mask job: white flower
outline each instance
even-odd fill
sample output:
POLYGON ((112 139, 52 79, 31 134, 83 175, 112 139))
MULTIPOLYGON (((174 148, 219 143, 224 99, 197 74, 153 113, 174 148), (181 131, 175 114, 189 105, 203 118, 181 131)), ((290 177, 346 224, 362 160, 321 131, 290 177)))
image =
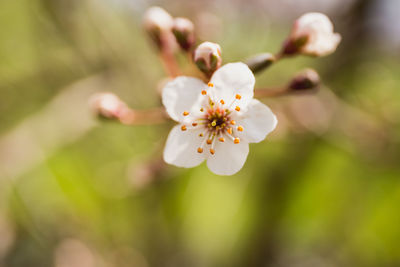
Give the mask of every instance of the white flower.
POLYGON ((111 119, 114 118, 118 118, 119 116, 123 111, 126 107, 125 103, 121 101, 119 97, 112 93, 97 93, 91 97, 89 101, 92 109, 97 115, 107 118, 111 119))
POLYGON ((167 163, 182 167, 194 167, 206 160, 209 169, 213 172, 220 175, 231 175, 239 171, 245 163, 249 150, 249 143, 256 143, 262 141, 276 127, 277 119, 268 107, 257 100, 253 99, 255 79, 253 74, 244 63, 231 63, 223 66, 214 73, 208 85, 196 78, 180 76, 168 83, 163 90, 162 100, 167 112, 172 119, 180 123, 170 131, 164 151, 164 159, 167 163))
POLYGON ((192 33, 194 30, 194 26, 192 22, 189 19, 185 18, 178 17, 174 19, 174 23, 173 28, 178 31, 181 32, 185 33, 188 32, 192 33))
POLYGON ((188 51, 191 49, 195 42, 194 28, 194 24, 188 19, 179 17, 174 19, 174 24, 172 30, 174 34, 177 41, 183 50, 188 51))
POLYGON ((327 55, 334 52, 341 40, 340 34, 333 32, 333 25, 329 18, 325 15, 321 13, 306 13, 296 20, 294 24, 290 38, 291 41, 295 43, 304 38, 305 43, 300 46, 300 52, 307 55, 318 56, 322 56, 327 55))
POLYGON ((218 44, 210 42, 204 42, 201 44, 195 49, 194 54, 194 61, 196 64, 200 69, 202 71, 208 75, 210 75, 217 69, 221 66, 222 62, 221 52, 221 48, 218 44))
POLYGON ((173 25, 173 19, 171 15, 161 7, 154 6, 147 9, 144 15, 143 22, 145 29, 149 31, 158 30, 162 32, 170 31, 173 25))

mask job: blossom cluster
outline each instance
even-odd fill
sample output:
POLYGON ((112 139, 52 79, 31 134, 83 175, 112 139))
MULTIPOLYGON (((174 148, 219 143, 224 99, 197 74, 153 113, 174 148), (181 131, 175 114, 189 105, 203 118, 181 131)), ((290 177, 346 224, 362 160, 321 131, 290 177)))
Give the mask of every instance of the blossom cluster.
MULTIPOLYGON (((341 39, 340 35, 334 32, 332 23, 326 15, 319 13, 307 13, 296 20, 290 34, 277 54, 264 53, 253 57, 246 61, 223 64, 221 45, 207 41, 196 46, 195 29, 194 24, 187 18, 174 18, 166 11, 159 7, 152 7, 145 12, 143 23, 144 28, 157 47, 171 79, 162 89, 161 98, 167 117, 179 123, 169 133, 163 153, 164 162, 177 166, 189 168, 194 167, 206 160, 209 170, 220 175, 231 175, 237 173, 244 165, 249 152, 249 144, 261 142, 277 127, 278 119, 268 106, 255 98, 255 73, 265 69, 282 58, 298 55, 306 55, 315 57, 328 55, 335 51, 341 39), (177 74, 177 63, 174 58, 173 46, 180 47, 183 52, 189 55, 193 64, 198 68, 199 72, 196 78, 177 74)), ((128 108, 120 99, 104 93, 92 101, 97 112, 104 117, 125 121, 121 114, 130 114, 130 119, 139 117, 135 111, 127 112, 128 108)), ((315 89, 319 83, 319 76, 314 70, 307 70, 293 78, 287 86, 276 94, 315 89)), ((269 92, 264 91, 264 95, 274 95, 269 92)), ((259 89, 259 95, 263 95, 263 91, 259 89)))

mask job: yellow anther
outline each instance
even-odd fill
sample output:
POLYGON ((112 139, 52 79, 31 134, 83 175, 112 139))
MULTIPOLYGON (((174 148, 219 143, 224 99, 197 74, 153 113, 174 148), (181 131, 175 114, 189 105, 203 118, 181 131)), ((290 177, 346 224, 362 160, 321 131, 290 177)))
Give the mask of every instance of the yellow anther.
POLYGON ((241 99, 241 95, 237 94, 236 94, 235 98, 239 100, 241 99))
POLYGON ((200 111, 203 112, 205 110, 202 108, 200 108, 200 111))
POLYGON ((189 114, 189 112, 188 111, 184 111, 183 114, 183 116, 188 116, 189 114))
POLYGON ((220 137, 219 140, 220 142, 224 142, 226 140, 222 137, 220 137))
POLYGON ((198 125, 199 124, 195 122, 191 124, 193 125, 192 126, 194 127, 198 125))
POLYGON ((225 103, 223 99, 221 99, 220 102, 223 106, 225 103))
POLYGON ((211 122, 211 126, 214 127, 215 127, 217 123, 216 120, 214 120, 211 122))
POLYGON ((238 106, 236 106, 235 110, 238 111, 240 111, 240 107, 238 106))
POLYGON ((230 135, 232 135, 232 131, 233 129, 232 128, 228 128, 227 131, 230 135))
POLYGON ((198 153, 203 153, 203 148, 199 147, 197 150, 198 153))
POLYGON ((203 137, 204 135, 205 134, 201 133, 200 132, 199 137, 203 137))
POLYGON ((210 82, 208 84, 209 87, 214 87, 214 84, 210 82))
POLYGON ((201 94, 202 92, 202 95, 206 95, 207 94, 206 90, 202 90, 201 94))
POLYGON ((234 140, 234 144, 239 144, 240 143, 240 139, 239 138, 235 138, 234 140))
POLYGON ((186 131, 187 129, 186 125, 182 125, 181 128, 182 131, 186 131))
POLYGON ((215 154, 215 150, 214 149, 210 149, 210 152, 213 156, 215 154))
POLYGON ((243 127, 242 126, 238 126, 237 129, 239 131, 243 131, 243 127))
POLYGON ((236 123, 236 121, 235 120, 231 120, 230 124, 231 123, 233 125, 237 124, 236 123))
POLYGON ((212 144, 212 140, 211 139, 207 139, 206 143, 209 145, 212 144))

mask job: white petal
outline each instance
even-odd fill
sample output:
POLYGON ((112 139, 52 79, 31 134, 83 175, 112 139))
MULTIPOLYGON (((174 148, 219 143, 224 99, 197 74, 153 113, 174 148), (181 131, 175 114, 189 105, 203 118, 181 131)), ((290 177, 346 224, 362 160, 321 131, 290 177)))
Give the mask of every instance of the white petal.
POLYGON ((167 83, 162 92, 162 101, 164 105, 169 116, 176 121, 180 122, 184 121, 183 111, 187 111, 189 112, 200 109, 201 91, 207 87, 200 79, 189 77, 181 76, 176 78, 172 82, 167 83))
POLYGON ((241 142, 238 144, 234 144, 232 140, 227 140, 223 143, 217 142, 215 148, 215 155, 209 155, 207 161, 207 165, 210 170, 216 174, 221 175, 232 175, 238 172, 243 166, 246 160, 247 156, 249 152, 249 144, 245 142, 241 142))
POLYGON ((214 90, 217 103, 222 99, 229 104, 235 99, 235 95, 238 94, 243 98, 235 102, 235 106, 238 106, 242 109, 246 108, 248 104, 252 99, 254 94, 254 90, 255 78, 253 74, 246 64, 239 62, 235 63, 230 63, 223 66, 216 71, 213 75, 210 82, 214 84, 214 90))
POLYGON ((314 12, 310 12, 312 13, 307 13, 301 16, 297 21, 298 25, 297 25, 299 29, 305 29, 303 30, 311 29, 318 30, 316 31, 323 32, 333 32, 333 25, 329 18, 324 14, 322 13, 314 12))
POLYGON ((292 38, 298 38, 304 36, 308 36, 308 41, 306 45, 302 48, 302 53, 317 56, 321 56, 329 54, 335 51, 337 47, 340 42, 341 38, 339 34, 333 32, 333 25, 329 18, 325 15, 321 13, 307 13, 299 18, 296 22, 292 34, 292 38))
POLYGON ((181 131, 179 124, 173 128, 169 134, 164 151, 163 156, 165 162, 180 167, 184 167, 188 168, 196 166, 200 164, 205 158, 205 153, 198 153, 197 150, 204 138, 199 137, 199 133, 201 133, 202 129, 195 130, 191 130, 181 131))
POLYGON ((241 117, 237 118, 237 125, 240 125, 244 128, 243 132, 235 132, 240 138, 248 142, 252 143, 256 143, 260 142, 265 139, 268 134, 276 128, 277 122, 277 118, 269 108, 269 107, 254 98, 249 105, 247 110, 241 117))

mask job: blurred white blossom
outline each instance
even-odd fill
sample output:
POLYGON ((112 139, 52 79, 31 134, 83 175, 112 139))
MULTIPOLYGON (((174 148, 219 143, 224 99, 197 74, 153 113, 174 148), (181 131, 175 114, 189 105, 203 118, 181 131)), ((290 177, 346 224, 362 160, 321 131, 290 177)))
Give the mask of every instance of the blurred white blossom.
POLYGON ((333 24, 327 16, 321 13, 306 13, 295 21, 289 40, 286 47, 288 53, 295 53, 299 52, 306 55, 317 56, 323 56, 334 52, 341 40, 341 35, 333 32, 333 24))
POLYGON ((220 175, 231 175, 239 171, 244 164, 249 152, 249 143, 261 142, 277 126, 277 119, 270 109, 259 101, 253 98, 254 92, 255 77, 248 67, 242 63, 231 63, 225 65, 216 71, 207 85, 197 78, 180 76, 167 84, 163 90, 162 99, 167 112, 172 119, 180 123, 170 131, 164 151, 164 159, 167 163, 182 167, 195 167, 206 159, 208 168, 213 172, 220 175))

